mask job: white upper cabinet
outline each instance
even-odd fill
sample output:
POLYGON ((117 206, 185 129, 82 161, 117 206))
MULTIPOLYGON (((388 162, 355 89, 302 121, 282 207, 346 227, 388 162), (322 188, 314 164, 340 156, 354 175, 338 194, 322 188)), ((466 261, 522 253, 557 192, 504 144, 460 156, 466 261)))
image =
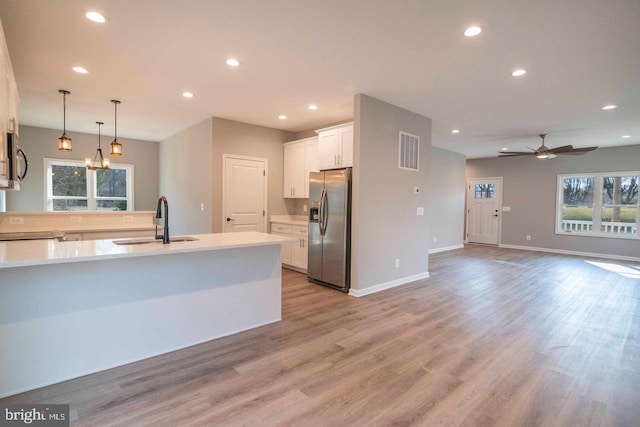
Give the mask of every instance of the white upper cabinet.
POLYGON ((284 185, 283 192, 284 198, 308 198, 309 192, 309 173, 313 171, 318 171, 317 146, 317 136, 296 141, 288 142, 284 144, 284 185))
POLYGON ((0 22, 0 187, 4 187, 8 184, 9 176, 8 149, 6 135, 7 132, 18 133, 17 111, 19 102, 17 88, 2 27, 0 22))
POLYGON ((353 122, 318 130, 318 155, 320 163, 319 168, 322 170, 341 168, 353 166, 353 122))

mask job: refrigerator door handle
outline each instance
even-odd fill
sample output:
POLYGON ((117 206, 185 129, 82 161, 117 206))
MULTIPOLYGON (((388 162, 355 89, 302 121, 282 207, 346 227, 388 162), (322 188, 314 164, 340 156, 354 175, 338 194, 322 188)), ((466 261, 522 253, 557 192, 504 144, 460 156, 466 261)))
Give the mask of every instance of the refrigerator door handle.
POLYGON ((322 205, 322 233, 323 237, 326 233, 328 224, 328 206, 327 192, 325 188, 323 191, 322 198, 323 196, 322 205))
POLYGON ((324 236, 325 231, 323 227, 324 225, 324 207, 325 193, 325 189, 323 188, 321 192, 320 201, 319 199, 318 219, 318 223, 320 231, 320 236, 324 236))

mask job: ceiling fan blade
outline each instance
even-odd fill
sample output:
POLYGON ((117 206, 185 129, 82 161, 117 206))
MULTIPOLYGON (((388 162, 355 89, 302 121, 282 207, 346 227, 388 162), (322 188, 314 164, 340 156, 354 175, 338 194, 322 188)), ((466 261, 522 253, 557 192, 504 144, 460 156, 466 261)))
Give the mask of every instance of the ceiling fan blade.
POLYGON ((533 153, 515 152, 511 152, 513 153, 499 153, 499 158, 518 157, 527 157, 534 156, 537 154, 533 153))
POLYGON ((500 155, 508 156, 515 155, 534 155, 537 153, 533 152, 517 152, 509 151, 505 151, 503 152, 499 152, 500 155))
POLYGON ((590 152, 598 148, 599 147, 585 147, 583 148, 574 148, 573 150, 565 152, 557 152, 554 154, 571 155, 579 155, 584 154, 588 152, 590 152))
POLYGON ((558 147, 547 150, 548 153, 558 154, 559 153, 569 152, 575 149, 573 147, 572 145, 566 145, 564 146, 558 147))

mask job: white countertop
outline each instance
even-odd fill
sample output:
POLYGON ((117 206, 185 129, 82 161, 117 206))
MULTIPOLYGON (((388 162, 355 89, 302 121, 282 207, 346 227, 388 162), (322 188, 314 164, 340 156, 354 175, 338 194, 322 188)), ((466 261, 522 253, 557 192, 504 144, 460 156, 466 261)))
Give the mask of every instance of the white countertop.
POLYGON ((291 225, 295 225, 308 226, 308 217, 304 215, 270 215, 270 223, 277 223, 291 225))
POLYGON ((130 257, 151 256, 156 255, 217 250, 279 244, 296 241, 295 239, 277 235, 255 232, 239 232, 235 233, 199 234, 188 235, 199 240, 184 242, 176 242, 164 245, 160 240, 148 244, 126 245, 117 245, 113 243, 113 239, 58 242, 54 240, 37 240, 0 242, 0 269, 4 268, 19 267, 88 261, 130 257))

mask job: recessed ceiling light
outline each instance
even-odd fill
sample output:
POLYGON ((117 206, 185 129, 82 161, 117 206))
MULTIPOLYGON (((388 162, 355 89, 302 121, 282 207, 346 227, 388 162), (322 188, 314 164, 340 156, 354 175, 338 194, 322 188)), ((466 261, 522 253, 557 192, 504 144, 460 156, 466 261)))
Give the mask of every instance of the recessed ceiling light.
POLYGON ((89 72, 86 68, 78 66, 75 66, 71 69, 75 72, 81 74, 88 74, 89 72))
POLYGON ((464 35, 468 37, 472 37, 476 36, 481 33, 482 29, 480 27, 476 26, 471 26, 465 30, 464 35))
POLYGON ((501 151, 508 151, 508 148, 507 147, 503 147, 502 149, 501 147, 501 151))
POLYGON ((308 106, 308 109, 313 110, 317 110, 318 108, 318 106, 314 104, 312 104, 308 106))
POLYGON ((232 67, 236 67, 240 65, 239 61, 237 59, 233 58, 230 58, 226 60, 226 64, 232 67))
POLYGON ((511 74, 512 76, 517 77, 525 75, 527 72, 527 70, 523 69, 515 69, 511 74))
POLYGON ((617 108, 617 106, 615 105, 607 105, 603 107, 602 106, 602 110, 611 110, 617 108))
POLYGON ((97 23, 104 23, 108 20, 105 16, 98 12, 94 11, 86 11, 85 16, 90 20, 97 23))
POLYGON ((280 115, 279 114, 278 119, 282 120, 286 120, 287 118, 287 116, 285 115, 280 115))
POLYGON ((629 135, 624 135, 620 138, 627 139, 632 137, 629 135))
POLYGON ((193 98, 194 96, 194 94, 190 92, 186 91, 182 93, 182 96, 186 98, 193 98))
POLYGON ((460 130, 456 129, 454 129, 450 132, 453 134, 457 134, 460 133, 460 130))

